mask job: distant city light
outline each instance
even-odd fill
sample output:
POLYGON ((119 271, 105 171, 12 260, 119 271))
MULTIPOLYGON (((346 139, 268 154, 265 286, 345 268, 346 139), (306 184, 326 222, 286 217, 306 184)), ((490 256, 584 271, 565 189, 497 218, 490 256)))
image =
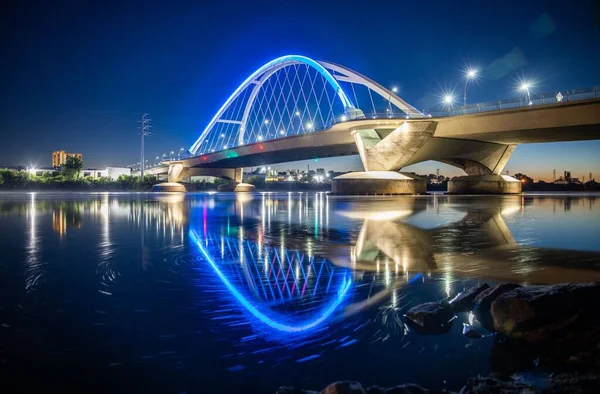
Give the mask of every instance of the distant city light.
POLYGON ((264 122, 264 124, 269 124, 269 119, 265 119, 264 122))
POLYGON ((399 87, 396 86, 392 87, 392 91, 393 93, 397 93, 398 92, 398 88, 399 87))
POLYGON ((283 130, 280 130, 280 134, 283 135, 285 134, 285 130, 281 129, 283 130))
POLYGON ((225 137, 225 134, 223 133, 221 133, 220 137, 223 138, 225 137))
POLYGON ((228 149, 228 147, 229 146, 225 145, 224 144, 223 149, 228 149))
POLYGON ((344 114, 341 118, 341 121, 346 121, 347 119, 347 118, 344 114))
POLYGON ((295 114, 296 116, 300 116, 300 112, 298 111, 296 111, 295 114))

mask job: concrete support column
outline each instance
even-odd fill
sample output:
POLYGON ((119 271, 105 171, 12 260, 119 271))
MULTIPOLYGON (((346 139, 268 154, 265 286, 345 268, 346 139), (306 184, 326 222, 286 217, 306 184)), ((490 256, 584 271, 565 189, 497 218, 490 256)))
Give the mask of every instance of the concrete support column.
POLYGON ((520 181, 507 175, 498 175, 493 174, 480 176, 472 175, 456 177, 448 181, 448 194, 517 194, 522 192, 522 185, 520 181))

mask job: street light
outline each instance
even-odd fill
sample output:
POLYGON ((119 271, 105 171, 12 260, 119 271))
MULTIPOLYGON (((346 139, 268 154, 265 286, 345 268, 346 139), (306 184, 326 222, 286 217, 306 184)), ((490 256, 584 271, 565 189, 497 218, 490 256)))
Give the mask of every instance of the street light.
POLYGON ((467 85, 470 80, 473 80, 477 78, 477 74, 478 70, 474 69, 468 69, 465 74, 464 96, 464 103, 463 101, 464 110, 466 113, 467 97, 467 85))
POLYGON ((158 157, 157 155, 154 162, 155 167, 157 165, 157 161, 161 160, 160 159, 159 155, 158 157))
POLYGON ((184 152, 184 148, 182 148, 184 147, 180 148, 178 155, 178 159, 179 161, 181 157, 181 153, 184 152))
POLYGON ((170 154, 170 160, 172 161, 174 157, 173 154, 174 156, 174 151, 171 151, 170 154))
POLYGON ((530 106, 533 104, 531 100, 530 94, 530 90, 531 86, 532 86, 530 82, 523 82, 520 86, 520 90, 526 92, 528 101, 528 105, 530 106))
POLYGON ((452 106, 454 99, 454 97, 452 95, 448 94, 446 94, 443 98, 444 103, 449 106, 452 106))

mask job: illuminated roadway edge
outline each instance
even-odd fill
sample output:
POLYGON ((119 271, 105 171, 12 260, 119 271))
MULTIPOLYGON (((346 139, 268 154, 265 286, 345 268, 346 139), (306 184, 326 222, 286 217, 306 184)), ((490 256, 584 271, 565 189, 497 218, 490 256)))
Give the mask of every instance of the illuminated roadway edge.
POLYGON ((281 331, 293 333, 300 333, 314 328, 325 321, 335 310, 341 303, 351 286, 352 280, 345 277, 338 290, 338 294, 336 299, 322 311, 322 313, 313 320, 309 319, 297 325, 289 325, 280 323, 269 317, 260 311, 243 296, 232 284, 220 270, 215 262, 203 246, 195 230, 190 230, 189 235, 196 244, 202 254, 223 283, 235 298, 254 316, 262 322, 275 329, 281 331))

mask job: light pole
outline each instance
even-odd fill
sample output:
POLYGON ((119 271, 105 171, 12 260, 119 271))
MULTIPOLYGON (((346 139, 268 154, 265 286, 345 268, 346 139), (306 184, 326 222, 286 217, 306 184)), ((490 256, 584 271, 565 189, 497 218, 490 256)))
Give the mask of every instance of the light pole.
POLYGON ((398 92, 398 87, 394 86, 393 86, 390 91, 390 94, 388 100, 388 112, 390 113, 390 117, 394 116, 393 115, 393 112, 391 104, 391 101, 392 93, 394 94, 398 92))
POLYGON ((181 154, 184 150, 183 146, 182 148, 180 148, 178 155, 178 160, 180 160, 181 156, 181 154))
POLYGON ((171 151, 170 154, 170 160, 173 161, 174 157, 174 151, 171 151))
POLYGON ((520 87, 520 90, 526 92, 528 101, 528 105, 530 106, 533 104, 530 97, 530 91, 531 83, 527 82, 523 82, 520 87))
POLYGON ((159 155, 158 157, 157 155, 154 162, 155 167, 157 164, 157 163, 160 159, 159 155))
POLYGON ((474 80, 477 76, 477 70, 475 69, 468 69, 465 75, 464 96, 464 100, 463 105, 464 111, 466 114, 467 96, 467 85, 470 80, 474 80))

